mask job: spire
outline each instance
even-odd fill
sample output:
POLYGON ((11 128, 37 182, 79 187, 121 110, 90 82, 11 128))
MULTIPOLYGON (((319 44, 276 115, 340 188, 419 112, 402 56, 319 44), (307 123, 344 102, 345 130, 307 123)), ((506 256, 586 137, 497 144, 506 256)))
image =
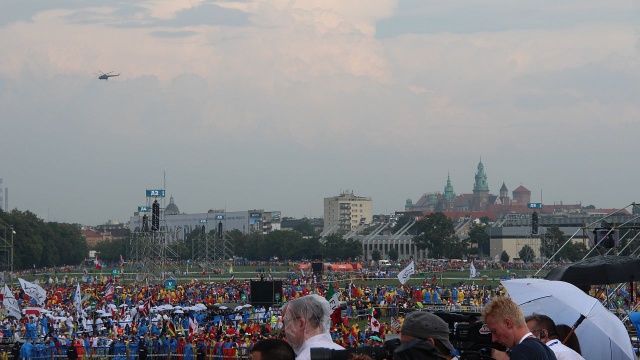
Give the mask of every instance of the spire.
POLYGON ((455 200, 456 196, 454 189, 451 183, 450 176, 448 172, 447 183, 444 189, 444 196, 443 196, 445 201, 450 201, 455 200))
POLYGON ((484 166, 480 156, 480 161, 477 167, 477 171, 475 175, 475 181, 473 191, 474 193, 479 192, 488 192, 489 190, 487 181, 487 177, 484 171, 484 166))

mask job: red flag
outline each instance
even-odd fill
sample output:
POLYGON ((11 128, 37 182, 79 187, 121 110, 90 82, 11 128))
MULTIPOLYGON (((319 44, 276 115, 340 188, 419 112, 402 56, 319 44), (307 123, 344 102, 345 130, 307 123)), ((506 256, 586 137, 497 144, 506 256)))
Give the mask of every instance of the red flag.
POLYGON ((96 269, 101 270, 102 270, 102 264, 100 260, 96 257, 95 261, 95 265, 96 269))
POLYGON ((434 274, 431 280, 433 282, 437 281, 438 277, 437 278, 437 274, 434 274))

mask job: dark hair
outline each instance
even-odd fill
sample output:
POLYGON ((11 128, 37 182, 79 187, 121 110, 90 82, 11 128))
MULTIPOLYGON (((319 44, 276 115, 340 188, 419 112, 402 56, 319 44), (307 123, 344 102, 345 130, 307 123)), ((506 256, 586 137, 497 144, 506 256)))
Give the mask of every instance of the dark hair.
POLYGON ((266 339, 256 343, 253 348, 251 352, 260 352, 262 360, 295 360, 295 354, 292 347, 285 341, 280 339, 266 339))
POLYGON ((548 316, 540 314, 534 313, 526 317, 525 320, 528 324, 529 321, 535 321, 542 329, 546 330, 548 334, 547 336, 552 339, 557 338, 557 332, 555 322, 548 316))
MULTIPOLYGON (((579 341, 577 336, 574 331, 564 344, 578 353, 581 354, 581 349, 579 341)), ((564 340, 572 329, 569 325, 563 324, 558 324, 556 328, 558 334, 558 338, 562 343, 564 340)))

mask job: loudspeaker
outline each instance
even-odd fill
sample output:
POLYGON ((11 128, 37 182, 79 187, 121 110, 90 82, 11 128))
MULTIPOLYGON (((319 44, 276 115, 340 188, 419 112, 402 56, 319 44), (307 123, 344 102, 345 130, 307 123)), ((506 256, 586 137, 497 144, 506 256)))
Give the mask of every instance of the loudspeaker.
POLYGON ((315 274, 323 274, 323 263, 321 262, 314 262, 311 264, 312 272, 315 274))
POLYGON ((268 281, 257 281, 251 280, 250 284, 251 298, 250 304, 254 305, 261 305, 267 307, 272 305, 278 302, 282 299, 282 280, 268 281), (280 294, 279 295, 280 300, 276 299, 276 294, 280 294))

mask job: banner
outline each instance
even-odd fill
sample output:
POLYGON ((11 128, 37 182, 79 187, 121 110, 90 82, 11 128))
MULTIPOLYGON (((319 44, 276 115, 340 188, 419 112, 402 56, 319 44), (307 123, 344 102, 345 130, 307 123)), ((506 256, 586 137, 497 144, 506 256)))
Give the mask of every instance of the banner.
POLYGON ((33 284, 19 277, 18 279, 23 290, 29 297, 35 299, 37 304, 41 306, 45 305, 46 299, 46 291, 40 286, 36 284, 33 284))
POLYGON ((3 295, 3 300, 2 305, 7 309, 9 317, 10 315, 18 319, 21 319, 21 314, 20 309, 18 303, 13 294, 7 285, 5 285, 3 295))
POLYGON ((410 261, 412 262, 404 269, 398 274, 398 278, 401 284, 405 284, 410 278, 411 275, 415 273, 414 265, 414 261, 410 261))

